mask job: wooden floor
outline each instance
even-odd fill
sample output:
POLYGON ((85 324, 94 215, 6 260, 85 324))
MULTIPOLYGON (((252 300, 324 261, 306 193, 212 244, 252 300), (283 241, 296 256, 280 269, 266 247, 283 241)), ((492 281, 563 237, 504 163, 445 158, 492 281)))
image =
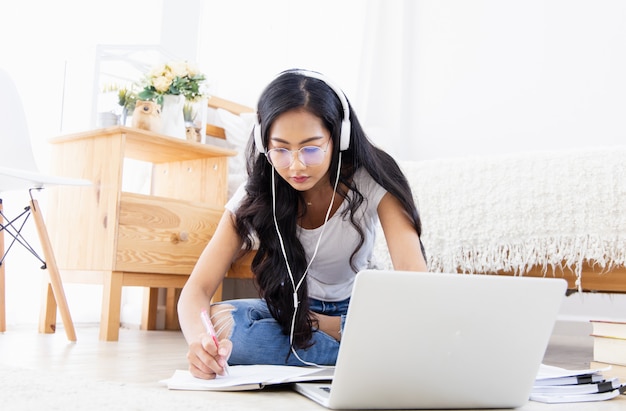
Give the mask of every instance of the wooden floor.
POLYGON ((98 340, 99 330, 97 325, 80 325, 76 325, 77 342, 72 343, 67 340, 64 330, 60 327, 55 334, 38 334, 36 325, 9 327, 5 333, 0 335, 0 365, 3 364, 55 372, 60 372, 64 375, 101 381, 144 383, 152 383, 170 377, 175 369, 187 369, 187 363, 185 358, 187 345, 180 331, 145 331, 121 328, 118 342, 106 342, 98 340))
MULTIPOLYGON (((76 325, 78 342, 72 343, 68 342, 62 328, 54 334, 38 334, 36 325, 22 326, 10 327, 4 334, 0 334, 0 364, 4 364, 36 369, 63 372, 63 374, 77 377, 120 382, 151 383, 171 376, 174 370, 187 368, 186 356, 187 345, 180 331, 145 331, 121 328, 118 342, 104 342, 98 340, 98 325, 76 325)), ((587 368, 592 358, 592 339, 587 335, 561 335, 555 334, 552 338, 543 363, 570 368, 587 368)))

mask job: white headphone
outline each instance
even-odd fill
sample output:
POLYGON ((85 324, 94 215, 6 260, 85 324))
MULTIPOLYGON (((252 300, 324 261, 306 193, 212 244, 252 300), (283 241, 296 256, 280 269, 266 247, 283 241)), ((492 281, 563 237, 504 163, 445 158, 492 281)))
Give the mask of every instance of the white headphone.
MULTIPOLYGON (((289 70, 280 74, 279 76, 286 73, 293 73, 300 74, 304 76, 317 79, 323 81, 326 85, 332 89, 339 99, 342 105, 343 111, 343 117, 341 125, 340 142, 340 152, 349 149, 351 128, 349 106, 346 97, 339 87, 337 87, 334 83, 324 76, 317 72, 299 69, 289 70)), ((254 137, 256 147, 259 153, 265 153, 266 151, 263 142, 261 128, 257 115, 254 127, 254 137)))

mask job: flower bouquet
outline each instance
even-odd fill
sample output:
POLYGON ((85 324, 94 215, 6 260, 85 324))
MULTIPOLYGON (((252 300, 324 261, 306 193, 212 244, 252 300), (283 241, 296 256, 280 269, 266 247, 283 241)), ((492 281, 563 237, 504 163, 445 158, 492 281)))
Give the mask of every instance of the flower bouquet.
POLYGON ((200 98, 204 95, 203 84, 206 79, 205 75, 197 70, 194 66, 185 61, 181 62, 171 62, 163 64, 153 68, 148 74, 145 79, 146 83, 142 91, 138 92, 138 98, 142 100, 152 100, 162 105, 164 95, 182 95, 187 101, 194 101, 200 98))
POLYGON ((185 61, 165 63, 155 67, 146 75, 143 85, 143 89, 137 94, 138 100, 145 100, 154 101, 161 106, 162 133, 181 138, 186 138, 186 129, 183 114, 183 109, 185 102, 196 103, 201 102, 202 98, 206 93, 204 89, 205 75, 192 65, 185 61))

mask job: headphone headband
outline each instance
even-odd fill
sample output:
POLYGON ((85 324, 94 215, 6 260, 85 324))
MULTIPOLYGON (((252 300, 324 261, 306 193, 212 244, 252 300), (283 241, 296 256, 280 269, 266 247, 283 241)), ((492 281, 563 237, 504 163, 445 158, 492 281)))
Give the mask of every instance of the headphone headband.
MULTIPOLYGON (((320 80, 325 83, 328 87, 332 89, 339 99, 341 103, 343 111, 343 117, 341 125, 340 138, 340 152, 349 149, 351 128, 349 106, 345 95, 340 88, 335 85, 332 81, 320 73, 312 71, 300 69, 295 69, 280 73, 277 77, 287 73, 294 73, 320 80)), ((254 133, 255 145, 259 153, 266 153, 263 143, 261 128, 257 114, 253 132, 254 133)))

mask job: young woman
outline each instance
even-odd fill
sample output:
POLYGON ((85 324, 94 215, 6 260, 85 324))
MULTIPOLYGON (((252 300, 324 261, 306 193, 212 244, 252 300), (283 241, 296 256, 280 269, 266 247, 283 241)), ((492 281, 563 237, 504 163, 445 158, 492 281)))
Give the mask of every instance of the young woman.
MULTIPOLYGON (((178 306, 181 326, 189 347, 187 356, 191 373, 198 378, 211 378, 224 373, 227 362, 235 364, 333 365, 336 359, 354 278, 360 270, 371 267, 377 220, 381 223, 395 270, 426 271, 427 267, 420 238, 421 224, 408 182, 395 161, 369 141, 342 91, 319 73, 297 69, 283 72, 268 85, 259 99, 256 123, 248 150, 248 180, 229 201, 214 236, 203 252, 182 292, 178 306), (211 298, 234 260, 243 250, 257 249, 252 268, 261 298, 226 301, 210 306, 210 316, 218 338, 212 338, 201 321, 199 312, 208 308, 211 298)), ((379 307, 392 315, 394 307, 379 307)))

